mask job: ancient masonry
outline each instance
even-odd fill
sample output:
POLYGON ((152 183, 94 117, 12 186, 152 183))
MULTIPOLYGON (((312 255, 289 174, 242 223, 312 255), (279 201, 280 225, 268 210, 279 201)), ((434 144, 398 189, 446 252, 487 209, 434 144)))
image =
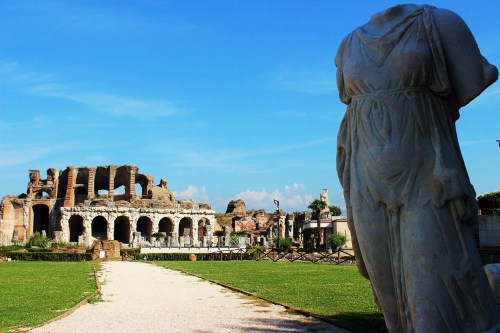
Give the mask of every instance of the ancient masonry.
POLYGON ((162 179, 159 185, 154 185, 153 177, 147 174, 140 173, 138 167, 131 165, 110 165, 112 166, 83 167, 69 166, 63 172, 52 168, 47 170, 47 179, 40 179, 40 170, 30 170, 27 193, 16 196, 10 195, 3 197, 0 208, 0 244, 10 244, 14 242, 24 242, 35 232, 45 233, 56 241, 75 242, 88 246, 96 239, 117 240, 124 244, 135 245, 144 241, 150 241, 155 233, 160 232, 171 237, 171 246, 203 246, 211 240, 216 222, 215 214, 210 205, 189 200, 177 200, 167 186, 166 180, 162 179))

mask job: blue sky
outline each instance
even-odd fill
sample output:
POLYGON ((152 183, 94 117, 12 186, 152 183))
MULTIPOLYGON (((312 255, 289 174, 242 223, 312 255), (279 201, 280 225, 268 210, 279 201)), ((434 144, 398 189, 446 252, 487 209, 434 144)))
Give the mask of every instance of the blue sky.
MULTIPOLYGON (((285 211, 306 210, 308 204, 325 188, 329 189, 330 202, 345 207, 335 169, 336 136, 345 108, 338 100, 333 61, 338 45, 346 34, 367 21, 371 15, 394 5, 400 1, 299 1, 295 0, 253 1, 222 0, 124 1, 3 1, 0 6, 0 195, 25 193, 29 169, 40 169, 43 179, 49 166, 64 170, 68 165, 87 166, 118 164, 136 164, 141 172, 153 175, 157 184, 164 177, 178 197, 209 203, 218 211, 225 211, 228 201, 243 198, 249 208, 273 210, 273 198, 279 199, 285 211)), ((459 140, 471 180, 478 194, 500 189, 500 149, 494 140, 500 139, 500 85, 498 81, 463 110, 457 125, 459 140)), ((453 10, 465 20, 475 36, 483 55, 493 64, 500 65, 500 1, 427 1, 432 5, 453 10)))

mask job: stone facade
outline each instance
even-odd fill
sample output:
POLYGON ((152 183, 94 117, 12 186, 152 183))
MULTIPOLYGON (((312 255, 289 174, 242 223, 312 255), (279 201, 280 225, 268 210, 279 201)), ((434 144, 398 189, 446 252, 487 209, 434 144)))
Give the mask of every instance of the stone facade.
POLYGON ((44 232, 56 241, 75 242, 89 246, 97 239, 108 240, 118 240, 123 244, 136 245, 144 241, 152 241, 152 235, 159 232, 164 234, 172 246, 188 245, 193 246, 203 245, 211 239, 216 222, 215 214, 210 205, 189 200, 177 200, 167 186, 166 180, 162 179, 159 185, 154 185, 153 177, 139 172, 138 168, 132 165, 85 167, 70 166, 61 172, 52 168, 47 171, 47 179, 41 180, 39 170, 29 170, 30 181, 25 195, 13 196, 5 196, 2 200, 0 208, 0 243, 24 242, 35 232, 44 232))

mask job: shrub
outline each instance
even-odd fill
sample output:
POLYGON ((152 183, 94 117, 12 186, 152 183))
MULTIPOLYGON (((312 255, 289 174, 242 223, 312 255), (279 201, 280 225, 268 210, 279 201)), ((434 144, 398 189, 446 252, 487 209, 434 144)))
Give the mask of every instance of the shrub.
POLYGON ((315 243, 317 235, 317 228, 306 228, 308 229, 303 229, 303 236, 304 250, 307 252, 313 252, 315 248, 315 243))
POLYGON ((278 245, 278 240, 276 237, 274 240, 274 245, 281 250, 288 251, 292 246, 292 238, 288 237, 284 238, 280 238, 279 240, 279 244, 278 245))
POLYGON ((478 205, 482 212, 482 214, 495 214, 499 209, 500 211, 500 191, 496 191, 494 192, 490 192, 485 194, 478 197, 477 200, 478 205))
POLYGON ((328 241, 331 245, 333 251, 336 251, 337 249, 341 249, 346 245, 347 241, 347 236, 344 234, 339 232, 335 232, 337 233, 331 235, 328 237, 328 241))
POLYGON ((27 249, 28 248, 34 246, 36 246, 40 248, 45 248, 49 247, 50 239, 38 232, 35 232, 28 240, 26 244, 27 249))
MULTIPOLYGON (((138 260, 159 261, 185 261, 189 260, 189 253, 134 253, 134 260, 138 260)), ((209 253, 202 253, 197 255, 197 260, 210 260, 211 257, 209 253)))
POLYGON ((17 245, 10 245, 0 246, 0 252, 6 252, 18 250, 24 249, 24 247, 25 246, 16 244, 17 245))
POLYGON ((42 252, 9 252, 4 255, 9 257, 13 260, 26 261, 91 261, 91 254, 85 253, 64 253, 42 252))
POLYGON ((27 251, 28 252, 37 252, 41 253, 42 252, 46 253, 53 252, 53 248, 30 248, 26 249, 27 251))

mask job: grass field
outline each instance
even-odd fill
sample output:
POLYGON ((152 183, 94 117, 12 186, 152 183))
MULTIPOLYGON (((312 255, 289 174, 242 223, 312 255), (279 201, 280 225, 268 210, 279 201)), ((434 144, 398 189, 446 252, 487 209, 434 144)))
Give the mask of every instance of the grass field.
POLYGON ((96 290, 96 284, 93 275, 93 269, 94 263, 88 262, 29 262, 18 261, 14 262, 0 262, 0 332, 6 332, 22 327, 33 327, 63 313, 91 294, 96 290))
POLYGON ((240 289, 297 309, 301 309, 325 318, 338 325, 356 332, 386 332, 382 314, 374 303, 370 286, 368 281, 361 277, 355 266, 323 264, 258 261, 167 261, 153 263, 155 264, 193 274, 204 278, 240 289))

